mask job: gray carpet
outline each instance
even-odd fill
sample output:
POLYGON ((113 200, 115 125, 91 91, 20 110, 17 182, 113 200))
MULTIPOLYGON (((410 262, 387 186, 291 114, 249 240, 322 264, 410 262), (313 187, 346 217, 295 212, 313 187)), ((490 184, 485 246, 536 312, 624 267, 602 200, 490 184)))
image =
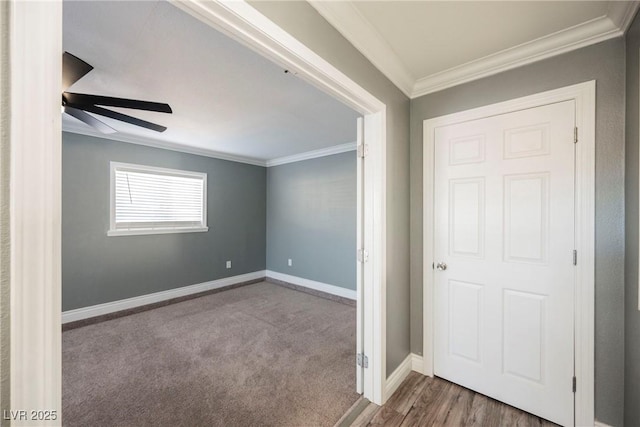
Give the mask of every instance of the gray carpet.
POLYGON ((355 391, 355 308, 269 283, 263 282, 68 331, 63 332, 63 423, 67 426, 328 426, 334 424, 359 397, 355 391))

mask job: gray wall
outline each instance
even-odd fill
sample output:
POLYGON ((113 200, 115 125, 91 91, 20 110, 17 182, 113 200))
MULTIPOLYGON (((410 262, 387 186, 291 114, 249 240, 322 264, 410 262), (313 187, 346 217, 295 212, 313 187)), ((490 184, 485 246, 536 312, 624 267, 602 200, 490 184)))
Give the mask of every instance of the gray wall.
POLYGON ((267 168, 267 269, 354 290, 356 289, 356 224, 357 220, 356 173, 356 156, 354 151, 340 154, 267 168), (291 268, 286 263, 290 257, 293 261, 291 268))
POLYGON ((410 352, 409 319, 409 171, 409 99, 399 90, 335 29, 306 2, 298 1, 250 1, 251 5, 387 105, 387 177, 386 208, 387 224, 386 246, 387 270, 386 278, 387 294, 387 375, 391 374, 410 352))
POLYGON ((266 227, 266 169, 262 167, 67 133, 63 133, 62 214, 62 259, 63 311, 151 293, 265 269, 266 227), (203 172, 208 174, 207 194, 208 204, 208 232, 112 237, 105 236, 109 226, 109 193, 110 161, 115 161, 203 172), (225 269, 225 260, 231 260, 233 269, 225 269))
POLYGON ((625 277, 626 281, 625 298, 625 391, 624 399, 625 405, 625 425, 630 426, 640 425, 640 313, 638 309, 638 289, 639 285, 638 270, 638 224, 639 220, 638 213, 638 188, 639 154, 638 150, 639 138, 639 82, 640 18, 636 18, 627 34, 626 81, 626 181, 626 214, 625 218, 626 226, 625 277))
POLYGON ((422 353, 422 165, 422 122, 426 119, 591 80, 597 80, 596 133, 596 249, 595 272, 596 301, 595 398, 597 420, 613 425, 621 425, 623 420, 624 346, 624 316, 623 312, 624 282, 624 149, 625 44, 623 39, 615 39, 529 65, 412 100, 411 107, 411 344, 413 352, 422 353))

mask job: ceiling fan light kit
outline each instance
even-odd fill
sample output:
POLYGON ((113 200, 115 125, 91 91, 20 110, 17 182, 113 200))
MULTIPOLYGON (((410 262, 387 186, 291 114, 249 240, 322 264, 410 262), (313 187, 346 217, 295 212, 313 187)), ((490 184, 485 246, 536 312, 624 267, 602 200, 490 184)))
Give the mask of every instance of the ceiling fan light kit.
POLYGON ((68 88, 93 69, 93 67, 70 53, 64 51, 63 58, 62 87, 62 103, 63 111, 97 130, 102 133, 116 133, 115 129, 94 117, 91 113, 117 120, 158 132, 166 131, 166 127, 121 113, 104 107, 116 107, 165 113, 172 113, 171 107, 165 103, 154 102, 78 93, 65 92, 68 88))

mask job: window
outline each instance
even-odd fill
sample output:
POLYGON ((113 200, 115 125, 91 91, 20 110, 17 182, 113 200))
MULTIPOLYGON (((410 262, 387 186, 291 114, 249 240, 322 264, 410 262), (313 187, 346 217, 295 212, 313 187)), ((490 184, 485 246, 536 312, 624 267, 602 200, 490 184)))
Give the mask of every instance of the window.
POLYGON ((203 173, 184 171, 123 163, 111 162, 110 229, 107 234, 110 236, 188 232, 203 232, 208 230, 206 222, 206 192, 207 174, 203 173))

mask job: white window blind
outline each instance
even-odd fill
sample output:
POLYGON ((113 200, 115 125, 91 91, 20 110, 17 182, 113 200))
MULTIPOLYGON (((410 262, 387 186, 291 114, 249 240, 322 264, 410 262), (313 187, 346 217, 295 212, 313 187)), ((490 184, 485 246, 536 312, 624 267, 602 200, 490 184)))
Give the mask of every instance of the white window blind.
POLYGON ((111 228, 108 235, 137 234, 149 234, 173 232, 206 231, 206 174, 191 172, 111 162, 111 228))

